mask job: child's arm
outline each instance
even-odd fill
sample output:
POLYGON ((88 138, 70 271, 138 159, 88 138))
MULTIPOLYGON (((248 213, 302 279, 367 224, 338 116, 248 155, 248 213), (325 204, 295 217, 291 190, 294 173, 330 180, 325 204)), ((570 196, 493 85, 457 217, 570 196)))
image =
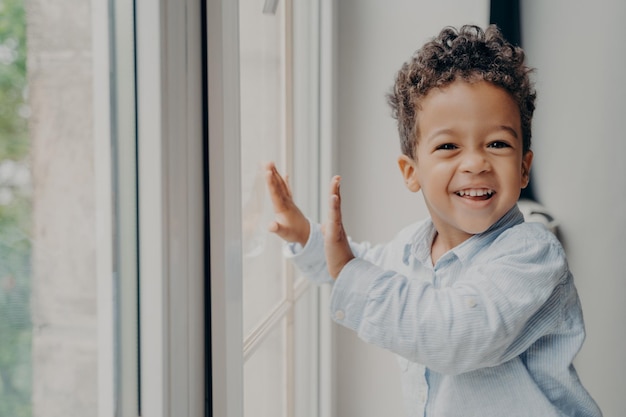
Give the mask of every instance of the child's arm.
MULTIPOLYGON (((425 268, 415 271, 415 275, 408 276, 358 258, 352 260, 345 265, 335 282, 331 298, 331 311, 336 322, 357 332, 361 339, 429 367, 441 373, 456 374, 501 364, 521 354, 540 338, 554 330, 562 320, 562 306, 565 301, 575 307, 575 291, 570 291, 571 279, 562 250, 556 241, 546 232, 538 239, 524 232, 498 241, 500 255, 469 267, 454 285, 441 288, 430 282, 432 271, 425 268)), ((532 227, 523 226, 526 231, 532 227)))

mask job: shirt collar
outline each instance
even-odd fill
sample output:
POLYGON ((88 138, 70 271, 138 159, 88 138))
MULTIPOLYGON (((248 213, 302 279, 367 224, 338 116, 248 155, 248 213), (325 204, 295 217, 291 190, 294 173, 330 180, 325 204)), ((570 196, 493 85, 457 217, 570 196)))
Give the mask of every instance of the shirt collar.
MULTIPOLYGON (((454 254, 462 262, 469 258, 504 231, 509 228, 524 222, 524 217, 516 204, 508 212, 484 232, 474 235, 448 252, 454 254)), ((405 254, 411 253, 424 265, 432 265, 430 261, 432 243, 436 234, 436 230, 431 219, 429 219, 419 228, 418 228, 410 242, 405 246, 405 254)))

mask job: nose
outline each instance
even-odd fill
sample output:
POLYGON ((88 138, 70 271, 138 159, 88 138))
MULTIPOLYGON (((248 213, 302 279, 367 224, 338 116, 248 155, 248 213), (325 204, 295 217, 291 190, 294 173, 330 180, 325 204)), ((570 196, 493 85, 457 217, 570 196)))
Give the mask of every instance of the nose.
POLYGON ((462 159, 460 167, 461 171, 466 173, 479 174, 490 170, 490 164, 487 156, 483 151, 479 150, 468 150, 462 155, 462 159))

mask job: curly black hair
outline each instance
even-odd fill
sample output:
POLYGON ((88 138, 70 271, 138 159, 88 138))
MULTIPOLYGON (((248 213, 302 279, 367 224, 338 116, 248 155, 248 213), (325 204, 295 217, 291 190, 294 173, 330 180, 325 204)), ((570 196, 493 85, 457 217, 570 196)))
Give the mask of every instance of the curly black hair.
POLYGON ((392 91, 387 96, 393 116, 397 120, 402 152, 409 157, 414 158, 419 132, 417 118, 420 102, 432 89, 445 87, 459 78, 469 82, 484 80, 502 88, 510 94, 519 107, 520 112, 524 154, 531 149, 531 121, 535 106, 536 93, 528 75, 534 70, 525 65, 525 55, 523 50, 506 41, 497 26, 491 25, 484 30, 475 25, 465 25, 460 28, 446 27, 434 38, 417 51, 398 71, 392 91))

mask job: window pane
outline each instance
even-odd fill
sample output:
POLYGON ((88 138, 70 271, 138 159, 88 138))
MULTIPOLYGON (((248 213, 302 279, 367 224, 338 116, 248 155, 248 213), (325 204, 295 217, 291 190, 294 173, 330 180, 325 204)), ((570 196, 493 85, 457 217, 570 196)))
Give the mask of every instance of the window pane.
MULTIPOLYGON (((108 155, 97 161, 94 156, 94 58, 106 63, 109 51, 105 46, 99 52, 92 41, 104 39, 106 35, 93 30, 90 4, 76 0, 52 3, 46 0, 30 0, 25 13, 24 0, 1 0, 0 5, 0 416, 21 417, 71 417, 98 413, 98 354, 113 352, 113 340, 98 340, 98 323, 106 314, 97 315, 98 301, 113 304, 113 297, 98 299, 97 285, 98 269, 96 264, 98 244, 110 248, 113 230, 104 231, 108 235, 97 236, 97 219, 102 212, 111 218, 112 204, 96 204, 96 196, 103 188, 106 202, 112 203, 111 190, 100 186, 103 182, 110 185, 111 167, 101 172, 95 167, 108 166, 108 155)), ((133 242, 119 251, 125 251, 131 268, 137 264, 132 258, 133 242)), ((110 270, 104 273, 113 294, 114 278, 110 270)), ((133 223, 125 222, 123 238, 134 229, 133 223)), ((122 199, 137 200, 133 188, 127 188, 129 194, 122 199)), ((131 294, 131 311, 136 311, 136 295, 131 294)), ((116 179, 127 183, 135 179, 116 175, 116 179)), ((109 138, 103 133, 105 150, 110 148, 109 138)), ((126 115, 134 119, 132 102, 126 115)), ((124 333, 130 318, 117 330, 124 333)), ((109 93, 104 86, 100 91, 105 98, 109 93)), ((117 117, 118 127, 125 123, 117 117)), ((102 106, 108 108, 108 97, 102 106)), ((118 287, 118 296, 125 291, 118 287)), ((126 155, 134 161, 133 153, 126 155)), ((129 373, 138 373, 130 367, 129 373)), ((114 372, 111 368, 111 385, 114 372)))
POLYGON ((45 0, 31 0, 25 13, 23 0, 3 0, 0 4, 0 415, 13 417, 40 416, 79 416, 97 407, 97 359, 94 174, 93 166, 92 101, 91 13, 87 3, 75 1, 51 3, 45 0))
POLYGON ((244 415, 259 417, 280 417, 286 415, 286 395, 287 389, 286 378, 286 349, 285 324, 284 319, 277 327, 268 334, 266 338, 244 365, 244 415))
POLYGON ((0 17, 0 416, 31 416, 32 380, 32 367, 31 354, 32 332, 30 304, 32 275, 31 270, 32 245, 30 240, 32 219, 32 186, 29 155, 30 144, 27 127, 29 110, 25 99, 26 89, 26 53, 24 4, 20 1, 7 1, 0 3, 0 17))
POLYGON ((318 359, 317 316, 311 313, 317 301, 317 290, 316 286, 311 286, 300 297, 295 305, 294 312, 294 379, 295 407, 295 416, 313 416, 318 415, 317 408, 317 385, 313 376, 318 374, 318 359))
POLYGON ((248 333, 285 296, 284 275, 280 241, 268 237, 267 227, 273 217, 265 186, 262 164, 266 161, 276 161, 279 166, 286 156, 285 123, 285 70, 283 1, 280 1, 276 14, 263 14, 263 3, 255 0, 241 0, 240 5, 240 48, 241 142, 243 237, 243 273, 244 335, 248 333))

